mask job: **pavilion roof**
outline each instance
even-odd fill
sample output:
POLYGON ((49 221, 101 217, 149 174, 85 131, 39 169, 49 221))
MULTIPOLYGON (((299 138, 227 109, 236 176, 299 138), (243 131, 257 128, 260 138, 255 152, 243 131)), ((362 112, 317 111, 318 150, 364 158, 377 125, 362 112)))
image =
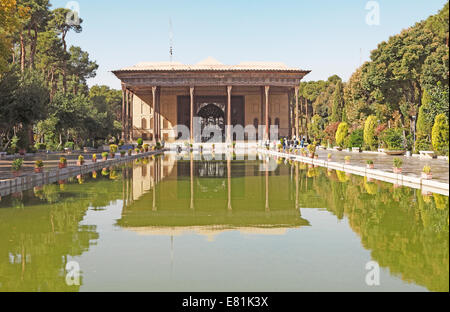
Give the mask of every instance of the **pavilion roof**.
POLYGON ((136 65, 118 70, 119 71, 280 71, 305 72, 302 69, 289 67, 283 63, 277 62, 242 62, 236 65, 227 65, 223 64, 211 57, 206 58, 208 59, 203 60, 196 64, 190 65, 177 62, 144 62, 136 64, 136 65))

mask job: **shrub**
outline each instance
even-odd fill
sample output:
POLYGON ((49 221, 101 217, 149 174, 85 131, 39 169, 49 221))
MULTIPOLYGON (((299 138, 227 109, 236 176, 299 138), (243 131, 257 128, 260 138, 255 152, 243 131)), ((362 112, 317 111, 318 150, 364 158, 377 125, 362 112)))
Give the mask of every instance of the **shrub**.
POLYGON ((346 162, 349 162, 351 160, 351 156, 345 156, 345 158, 344 158, 346 162))
POLYGON ((441 154, 447 155, 449 152, 449 125, 447 117, 445 114, 440 114, 436 116, 434 124, 432 130, 432 145, 435 151, 441 154))
POLYGON ((401 168, 403 164, 403 160, 401 158, 397 157, 396 156, 393 160, 393 164, 395 168, 401 168))
POLYGON ((312 154, 314 154, 316 150, 316 145, 312 144, 309 144, 307 147, 308 151, 312 154))
POLYGON ((345 139, 347 138, 348 134, 348 130, 349 128, 347 123, 345 122, 341 122, 343 123, 340 123, 336 132, 336 142, 340 147, 344 148, 345 146, 345 139))
POLYGON ((93 154, 92 157, 92 159, 96 160, 97 159, 97 155, 95 154, 93 154))
POLYGON ((110 147, 110 152, 112 153, 116 153, 118 149, 118 146, 114 144, 111 144, 110 147))
POLYGON ((72 150, 74 149, 74 142, 66 142, 64 146, 66 148, 72 150))
MULTIPOLYGON (((161 149, 161 143, 160 142, 156 142, 156 146, 155 144, 156 149, 161 149)), ((191 146, 192 148, 192 143, 191 146)))
POLYGON ((21 170, 21 169, 23 165, 23 160, 22 158, 19 158, 15 159, 12 163, 12 169, 13 171, 17 171, 21 170))
POLYGON ((84 162, 84 156, 80 155, 78 157, 78 161, 83 162, 84 162))
POLYGON ((46 150, 47 148, 46 144, 44 143, 36 143, 35 146, 36 149, 39 150, 46 150))
POLYGON ((67 159, 65 157, 61 157, 59 163, 63 164, 67 164, 67 159))
POLYGON ((142 146, 143 142, 143 139, 142 138, 138 138, 137 141, 138 146, 142 146))
POLYGON ((102 158, 107 158, 108 156, 108 152, 104 152, 100 155, 102 155, 102 158))
POLYGON ((132 149, 129 149, 128 151, 128 155, 131 156, 132 154, 132 149))
POLYGON ((428 165, 427 165, 423 167, 423 172, 427 174, 430 174, 431 172, 431 167, 428 165))
POLYGON ((335 142, 336 138, 336 133, 338 128, 340 124, 340 122, 336 122, 328 124, 324 131, 326 134, 325 139, 330 142, 333 143, 335 142))
POLYGON ((371 165, 375 164, 374 163, 373 160, 368 160, 367 159, 366 164, 371 165))
POLYGON ((429 143, 429 140, 425 138, 420 138, 422 139, 418 139, 415 144, 415 150, 416 152, 423 151, 428 151, 432 150, 432 145, 430 141, 429 143))
POLYGON ((403 139, 403 134, 401 129, 391 128, 382 132, 381 136, 382 138, 383 143, 384 143, 388 150, 400 150, 404 148, 403 139))
POLYGON ((125 150, 121 150, 120 153, 121 156, 123 156, 127 153, 126 152, 125 150))
POLYGON ((118 146, 122 147, 125 143, 123 139, 119 140, 118 146))
POLYGON ((350 147, 358 147, 362 148, 362 147, 364 140, 364 131, 360 129, 353 131, 350 135, 348 145, 350 147))
POLYGON ((44 162, 41 160, 36 160, 35 163, 35 168, 43 168, 44 166, 44 162))
POLYGON ((374 150, 376 148, 377 144, 377 140, 375 135, 375 131, 377 126, 377 120, 376 116, 372 115, 370 115, 365 121, 363 137, 364 144, 370 148, 370 150, 374 150))

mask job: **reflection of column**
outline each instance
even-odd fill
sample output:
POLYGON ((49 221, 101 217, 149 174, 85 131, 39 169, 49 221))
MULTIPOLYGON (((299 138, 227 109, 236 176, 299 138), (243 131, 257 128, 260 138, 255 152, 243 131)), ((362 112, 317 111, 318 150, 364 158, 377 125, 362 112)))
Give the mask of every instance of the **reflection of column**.
POLYGON ((190 153, 190 209, 194 210, 195 209, 194 202, 194 164, 193 153, 190 153))
POLYGON ((231 131, 231 112, 232 114, 231 107, 231 94, 232 86, 227 86, 227 120, 226 127, 227 131, 226 136, 226 141, 227 143, 231 143, 232 142, 231 131))
POLYGON ((231 193, 231 157, 233 156, 229 155, 227 157, 227 179, 228 201, 228 210, 232 211, 232 207, 231 198, 232 200, 231 193))
POLYGON ((295 104, 296 102, 295 109, 295 135, 298 140, 299 137, 299 108, 298 95, 299 87, 295 87, 295 104))
POLYGON ((193 128, 194 110, 194 87, 190 87, 190 142, 193 143, 194 143, 194 132, 193 128))
POLYGON ((158 167, 157 163, 157 159, 154 159, 153 162, 153 182, 152 195, 153 199, 152 204, 152 209, 153 211, 157 211, 156 198, 156 194, 157 176, 157 167, 158 167))
POLYGON ((270 88, 269 86, 265 86, 265 140, 269 140, 270 139, 269 134, 269 92, 270 88))
POLYGON ((296 178, 295 176, 296 182, 296 194, 295 203, 295 207, 296 211, 298 209, 299 193, 299 172, 298 163, 296 163, 296 170, 295 168, 296 174, 296 178))
POLYGON ((265 193, 266 197, 265 202, 265 209, 267 212, 270 211, 269 200, 269 172, 268 168, 269 164, 269 160, 266 160, 265 180, 265 193))

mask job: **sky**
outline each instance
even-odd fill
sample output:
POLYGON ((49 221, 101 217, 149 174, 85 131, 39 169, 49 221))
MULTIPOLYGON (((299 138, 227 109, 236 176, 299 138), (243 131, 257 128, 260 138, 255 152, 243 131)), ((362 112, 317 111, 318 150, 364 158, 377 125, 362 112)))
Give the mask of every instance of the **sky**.
MULTIPOLYGON (((120 82, 110 71, 144 62, 169 61, 170 33, 169 21, 172 20, 174 54, 173 61, 189 64, 194 64, 210 56, 225 64, 237 64, 244 61, 282 62, 289 66, 313 71, 304 80, 324 80, 337 73, 345 82, 359 66, 370 58, 370 52, 381 42, 437 12, 444 6, 447 0, 381 0, 375 1, 357 0, 212 0, 79 0, 75 4, 79 9, 83 29, 81 33, 70 32, 67 39, 69 44, 79 46, 90 54, 91 59, 95 60, 99 66, 96 77, 89 80, 88 85, 101 84, 120 89, 120 82)), ((74 6, 74 1, 51 0, 52 8, 74 6)))

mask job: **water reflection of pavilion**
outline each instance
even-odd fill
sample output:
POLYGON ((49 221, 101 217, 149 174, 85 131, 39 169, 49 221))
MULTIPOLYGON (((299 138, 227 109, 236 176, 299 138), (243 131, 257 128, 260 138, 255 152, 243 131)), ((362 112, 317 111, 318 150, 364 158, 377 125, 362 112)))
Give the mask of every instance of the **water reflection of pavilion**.
MULTIPOLYGON (((125 198, 122 217, 117 224, 143 235, 167 235, 174 236, 189 232, 193 232, 211 237, 223 232, 235 230, 245 233, 276 235, 283 235, 287 229, 308 225, 308 221, 302 218, 298 203, 298 185, 293 191, 289 176, 296 173, 298 182, 298 172, 274 173, 267 171, 259 171, 260 161, 245 161, 233 160, 230 154, 225 160, 195 161, 192 155, 186 160, 176 161, 174 154, 167 154, 147 163, 138 164, 124 173, 127 177, 124 189, 125 198)), ((284 167, 279 170, 291 170, 284 167)))

